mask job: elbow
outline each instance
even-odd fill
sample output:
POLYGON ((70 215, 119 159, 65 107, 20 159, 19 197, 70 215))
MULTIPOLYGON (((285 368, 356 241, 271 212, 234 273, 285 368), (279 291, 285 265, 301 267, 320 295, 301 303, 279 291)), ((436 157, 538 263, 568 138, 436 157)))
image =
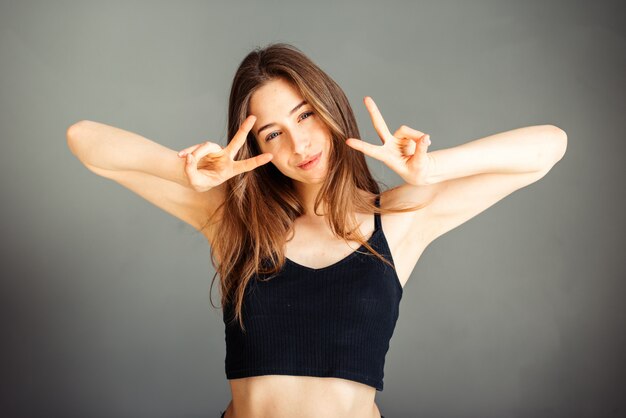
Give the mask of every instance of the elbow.
POLYGON ((87 122, 83 120, 69 126, 66 131, 66 142, 68 147, 73 154, 78 157, 78 151, 77 144, 79 140, 81 130, 87 122))
POLYGON ((553 165, 562 159, 566 151, 567 147, 567 136, 566 132, 562 129, 554 125, 545 125, 549 130, 549 134, 548 136, 550 145, 549 146, 550 152, 545 154, 550 156, 549 161, 546 162, 550 165, 553 165))
POLYGON ((77 137, 78 132, 81 127, 87 123, 87 121, 86 120, 82 120, 80 121, 75 123, 69 126, 66 131, 66 137, 69 142, 72 139, 77 137))
POLYGON ((552 125, 552 129, 554 130, 555 141, 556 145, 555 144, 555 149, 556 163, 564 156, 567 149, 567 133, 562 129, 557 126, 552 125))
POLYGON ((66 139, 68 146, 73 153, 75 153, 74 150, 75 143, 80 136, 80 132, 83 128, 89 121, 85 120, 80 121, 75 123, 69 126, 66 131, 66 139))

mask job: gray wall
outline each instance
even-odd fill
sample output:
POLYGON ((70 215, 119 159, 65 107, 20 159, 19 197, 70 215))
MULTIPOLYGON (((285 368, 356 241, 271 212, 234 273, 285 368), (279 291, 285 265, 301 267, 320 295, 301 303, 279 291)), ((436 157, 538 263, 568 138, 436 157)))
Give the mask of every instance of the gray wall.
MULTIPOLYGON (((0 293, 2 344, 0 416, 25 417, 218 417, 231 398, 223 367, 225 352, 221 312, 208 302, 212 269, 205 240, 191 228, 118 185, 86 170, 66 147, 65 128, 84 118, 134 131, 175 150, 206 140, 225 142, 227 96, 234 71, 249 49, 275 41, 291 42, 310 56, 344 88, 356 112, 364 139, 378 141, 361 98, 368 94, 376 100, 392 132, 403 123, 431 134, 433 150, 456 146, 476 138, 522 126, 549 123, 564 128, 570 141, 566 155, 543 180, 519 191, 429 245, 406 285, 399 319, 386 362, 384 390, 376 400, 386 417, 625 417, 625 376, 624 242, 625 36, 618 2, 506 1, 384 2, 380 1, 236 2, 60 2, 3 0, 0 4, 0 90, 2 273, 0 293)), ((401 182, 385 165, 367 157, 374 174, 390 187, 401 182)), ((213 301, 219 306, 217 286, 213 286, 213 301)))

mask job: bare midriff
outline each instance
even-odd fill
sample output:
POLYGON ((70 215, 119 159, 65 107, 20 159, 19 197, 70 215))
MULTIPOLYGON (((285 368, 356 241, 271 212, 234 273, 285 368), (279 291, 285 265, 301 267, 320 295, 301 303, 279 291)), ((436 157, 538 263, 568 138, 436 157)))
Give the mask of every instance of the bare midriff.
POLYGON ((225 418, 265 418, 288 417, 311 418, 329 417, 338 418, 381 418, 380 412, 375 402, 376 388, 350 380, 338 378, 282 375, 265 375, 229 380, 232 394, 232 399, 226 411, 225 418))

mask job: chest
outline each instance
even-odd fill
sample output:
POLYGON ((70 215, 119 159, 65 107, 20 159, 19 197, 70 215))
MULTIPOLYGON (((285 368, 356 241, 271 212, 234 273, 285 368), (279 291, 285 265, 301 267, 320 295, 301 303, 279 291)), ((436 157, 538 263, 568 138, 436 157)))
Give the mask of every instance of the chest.
MULTIPOLYGON (((285 255, 289 262, 309 269, 313 271, 320 270, 339 264, 353 255, 355 251, 360 251, 361 244, 357 241, 346 241, 333 236, 328 227, 320 226, 316 227, 296 225, 293 239, 287 242, 285 246, 285 255)), ((420 231, 420 226, 424 220, 414 213, 405 214, 381 214, 381 226, 394 263, 399 280, 402 287, 406 284, 427 244, 420 231)), ((360 226, 360 231, 367 241, 373 236, 375 229, 373 214, 368 217, 364 218, 360 226)))
MULTIPOLYGON (((297 224, 294 228, 294 235, 292 239, 286 242, 284 250, 286 258, 294 264, 310 270, 321 270, 337 264, 349 257, 362 246, 358 241, 346 241, 338 238, 333 235, 327 225, 307 225, 297 224)), ((373 235, 375 228, 373 219, 367 219, 362 222, 360 226, 360 232, 365 240, 369 240, 373 235)))

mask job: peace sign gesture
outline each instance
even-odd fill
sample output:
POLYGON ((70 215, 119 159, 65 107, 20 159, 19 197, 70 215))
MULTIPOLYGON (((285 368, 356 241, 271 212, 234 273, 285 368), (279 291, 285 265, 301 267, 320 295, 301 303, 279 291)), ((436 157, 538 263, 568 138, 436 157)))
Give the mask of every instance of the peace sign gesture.
POLYGON ((202 192, 210 189, 241 173, 249 171, 269 162, 274 156, 270 153, 265 153, 240 161, 233 159, 246 141, 248 133, 254 124, 256 117, 250 114, 244 121, 229 144, 223 148, 219 145, 208 141, 183 149, 178 153, 178 157, 186 157, 185 171, 190 185, 194 190, 202 192))
POLYGON ((426 185, 429 169, 433 167, 432 157, 427 153, 427 149, 430 144, 430 135, 422 133, 403 124, 392 136, 379 110, 371 97, 366 96, 364 102, 383 145, 376 145, 354 138, 346 138, 346 144, 351 147, 383 162, 408 183, 414 185, 426 185))

